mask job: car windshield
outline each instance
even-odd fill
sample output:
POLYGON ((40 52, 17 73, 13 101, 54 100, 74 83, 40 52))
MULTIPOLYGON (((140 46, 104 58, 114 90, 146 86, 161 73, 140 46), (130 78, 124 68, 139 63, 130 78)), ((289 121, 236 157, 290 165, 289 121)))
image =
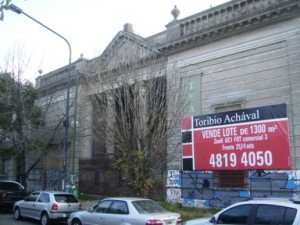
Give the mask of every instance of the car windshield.
POLYGON ((55 201, 61 203, 77 203, 78 201, 74 195, 68 194, 55 194, 54 197, 55 197, 55 201))
POLYGON ((136 200, 138 201, 133 201, 132 203, 136 209, 140 214, 155 213, 161 213, 166 212, 168 211, 155 202, 151 200, 136 200))

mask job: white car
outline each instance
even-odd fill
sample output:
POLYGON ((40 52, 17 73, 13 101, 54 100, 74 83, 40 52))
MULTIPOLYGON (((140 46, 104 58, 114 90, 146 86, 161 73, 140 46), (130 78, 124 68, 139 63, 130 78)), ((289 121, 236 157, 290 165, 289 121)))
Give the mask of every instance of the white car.
POLYGON ((30 218, 34 219, 39 220, 41 225, 48 225, 53 220, 59 220, 66 221, 71 213, 77 211, 81 210, 81 204, 78 200, 73 194, 69 193, 61 192, 41 191, 33 192, 23 200, 15 202, 13 210, 15 219, 18 220, 24 217, 30 218))
POLYGON ((148 199, 140 198, 120 197, 118 198, 108 198, 104 199, 85 211, 77 212, 71 214, 68 220, 68 225, 136 225, 182 225, 182 219, 180 214, 178 213, 169 212, 162 207, 157 203, 152 200, 148 199))
POLYGON ((300 205, 288 200, 280 199, 261 199, 259 200, 252 200, 240 202, 231 205, 217 213, 211 217, 207 218, 202 218, 186 221, 183 225, 200 225, 223 224, 236 224, 259 225, 274 224, 283 225, 300 225, 300 205))

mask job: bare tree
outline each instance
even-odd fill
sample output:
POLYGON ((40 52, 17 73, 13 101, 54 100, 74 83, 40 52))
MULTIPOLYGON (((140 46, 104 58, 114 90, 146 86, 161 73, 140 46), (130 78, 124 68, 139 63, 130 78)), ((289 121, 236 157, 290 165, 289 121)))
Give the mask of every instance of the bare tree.
POLYGON ((24 48, 14 48, 14 50, 8 55, 4 64, 1 68, 1 111, 0 134, 1 140, 0 147, 1 151, 0 151, 2 160, 8 160, 12 159, 16 162, 17 180, 24 184, 25 184, 26 180, 25 172, 26 168, 26 162, 25 158, 26 154, 38 146, 38 140, 33 140, 31 132, 34 129, 43 125, 42 116, 42 112, 40 108, 35 106, 34 103, 38 96, 38 92, 30 82, 22 80, 22 76, 31 59, 24 57, 24 48))
POLYGON ((9 7, 9 3, 10 5, 11 0, 0 0, 0 21, 4 19, 4 10, 7 10, 9 7))
POLYGON ((183 104, 180 91, 180 77, 176 69, 167 67, 167 62, 165 57, 152 49, 146 48, 137 43, 130 43, 130 45, 124 45, 116 51, 106 63, 101 63, 95 59, 93 63, 93 74, 86 76, 82 85, 88 96, 93 109, 93 136, 95 144, 93 151, 112 155, 112 161, 114 177, 120 174, 121 182, 127 186, 132 195, 147 196, 152 188, 158 184, 163 184, 167 163, 176 153, 181 140, 173 137, 178 137, 178 128, 183 112, 183 104))
POLYGON ((65 119, 65 105, 52 94, 45 96, 41 96, 39 90, 34 87, 32 83, 23 80, 26 74, 26 70, 30 64, 30 60, 25 53, 24 48, 17 46, 8 53, 2 65, 0 65, 0 145, 0 159, 5 166, 5 170, 0 171, 4 173, 9 177, 18 180, 27 187, 27 176, 34 170, 40 171, 41 179, 37 185, 44 186, 44 172, 46 168, 46 160, 50 153, 56 149, 60 149, 60 145, 62 138, 61 132, 63 127, 63 122, 65 119), (49 119, 49 112, 53 118, 49 119), (14 175, 12 171, 17 171, 14 175), (47 120, 47 126, 44 125, 47 120), (53 114, 54 110, 56 114, 53 114))

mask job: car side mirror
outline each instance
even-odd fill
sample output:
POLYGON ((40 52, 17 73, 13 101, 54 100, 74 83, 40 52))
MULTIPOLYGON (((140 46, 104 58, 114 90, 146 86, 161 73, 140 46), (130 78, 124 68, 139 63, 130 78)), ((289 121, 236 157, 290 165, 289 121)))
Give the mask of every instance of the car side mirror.
POLYGON ((211 217, 209 221, 210 223, 215 224, 216 223, 216 219, 214 215, 213 217, 211 217))

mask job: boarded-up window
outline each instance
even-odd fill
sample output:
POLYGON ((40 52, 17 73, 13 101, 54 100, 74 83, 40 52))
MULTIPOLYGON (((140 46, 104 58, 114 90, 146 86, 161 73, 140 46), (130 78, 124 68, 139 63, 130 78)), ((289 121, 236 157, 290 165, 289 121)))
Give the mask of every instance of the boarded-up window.
POLYGON ((234 170, 228 170, 223 171, 214 171, 214 186, 220 188, 244 188, 248 187, 248 171, 234 170))

